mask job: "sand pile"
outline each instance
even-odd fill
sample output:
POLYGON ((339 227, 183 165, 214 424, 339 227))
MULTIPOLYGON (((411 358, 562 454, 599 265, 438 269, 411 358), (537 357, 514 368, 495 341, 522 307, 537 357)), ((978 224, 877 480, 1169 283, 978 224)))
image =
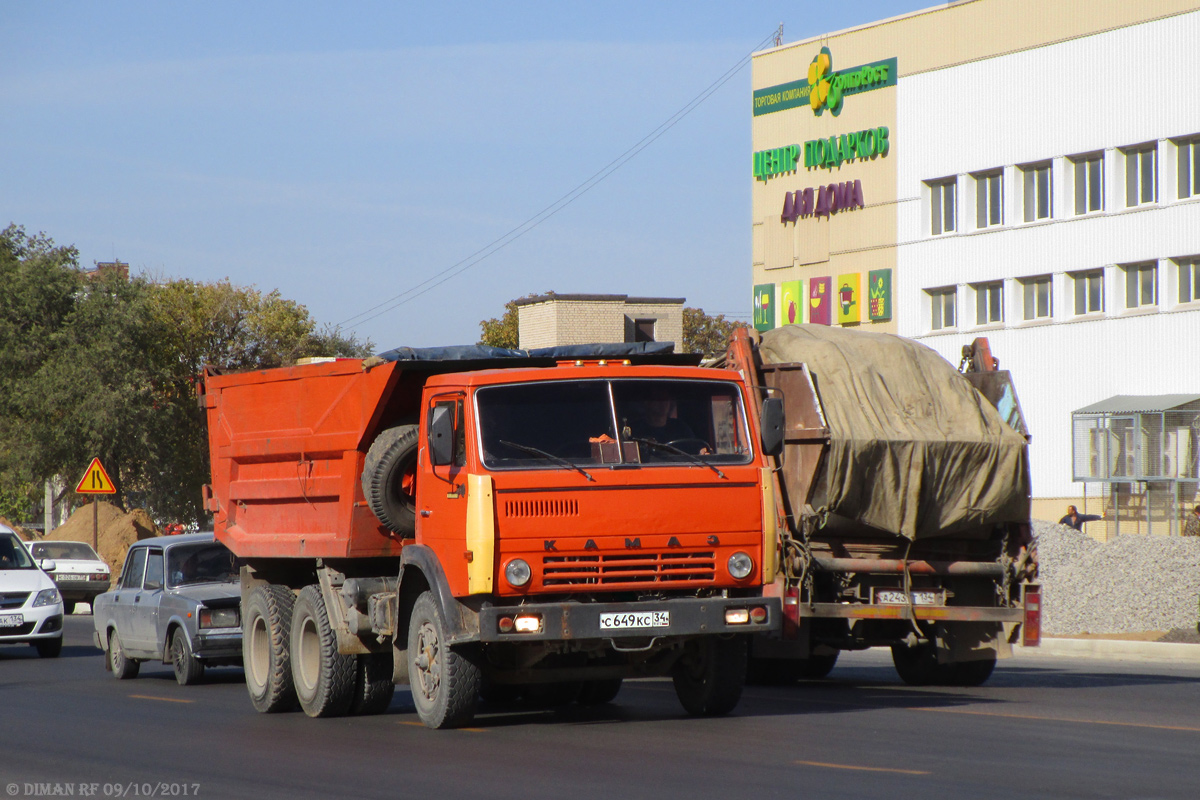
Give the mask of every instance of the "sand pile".
MULTIPOLYGON (((102 559, 109 564, 114 581, 120 573, 128 547, 136 541, 158 535, 158 531, 148 513, 140 508, 126 513, 114 505, 101 501, 98 505, 98 551, 102 559)), ((56 540, 80 541, 91 545, 93 536, 93 505, 89 503, 77 509, 63 525, 53 530, 46 538, 56 540)))
POLYGON ((6 526, 17 534, 19 538, 25 541, 31 541, 37 538, 32 530, 23 528, 12 522, 6 517, 0 516, 0 525, 6 526))

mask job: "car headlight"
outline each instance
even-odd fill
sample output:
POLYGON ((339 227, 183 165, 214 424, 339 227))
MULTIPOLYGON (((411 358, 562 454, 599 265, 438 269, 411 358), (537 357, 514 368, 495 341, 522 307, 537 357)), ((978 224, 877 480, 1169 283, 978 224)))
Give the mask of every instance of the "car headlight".
POLYGON ((199 628, 221 628, 236 627, 240 625, 238 608, 219 608, 215 609, 202 607, 199 612, 199 628))
POLYGON ((527 584, 531 578, 532 571, 528 563, 522 559, 518 558, 514 558, 505 566, 505 577, 508 583, 515 588, 521 587, 527 584))
POLYGON ((739 551, 730 556, 728 560, 728 568, 730 575, 736 579, 743 579, 749 576, 753 570, 754 564, 752 559, 748 554, 739 551))
POLYGON ((61 597, 57 588, 41 590, 36 596, 33 603, 33 607, 38 607, 54 605, 61 602, 61 597))

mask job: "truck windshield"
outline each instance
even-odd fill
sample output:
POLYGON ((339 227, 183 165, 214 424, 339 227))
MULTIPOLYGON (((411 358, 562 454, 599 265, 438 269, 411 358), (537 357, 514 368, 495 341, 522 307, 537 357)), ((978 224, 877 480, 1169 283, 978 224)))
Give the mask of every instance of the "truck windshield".
POLYGON ((484 465, 490 468, 563 468, 562 460, 574 465, 601 467, 620 464, 732 464, 748 462, 751 455, 740 393, 736 384, 721 381, 620 379, 616 380, 557 381, 482 388, 476 396, 484 465))

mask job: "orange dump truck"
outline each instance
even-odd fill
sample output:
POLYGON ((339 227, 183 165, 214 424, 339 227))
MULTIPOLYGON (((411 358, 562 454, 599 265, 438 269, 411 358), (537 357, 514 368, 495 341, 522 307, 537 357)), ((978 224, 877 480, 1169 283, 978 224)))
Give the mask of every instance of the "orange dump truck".
POLYGON ((395 683, 408 683, 421 721, 434 728, 460 726, 472 719, 478 700, 524 694, 543 702, 608 703, 628 676, 670 676, 684 709, 698 715, 724 714, 737 704, 745 677, 749 634, 781 628, 781 598, 763 596, 775 583, 778 551, 774 490, 766 458, 782 446, 782 403, 752 397, 738 372, 696 367, 696 360, 645 346, 609 346, 527 353, 473 347, 394 351, 368 360, 348 359, 234 374, 206 371, 202 389, 210 446, 212 483, 204 492, 218 538, 242 559, 244 659, 248 692, 261 713, 301 707, 311 716, 376 713, 388 707, 395 683))
POLYGON ((742 331, 734 336, 724 362, 746 376, 753 390, 748 397, 782 397, 787 411, 783 453, 772 459, 781 567, 768 593, 783 599, 784 623, 780 631, 753 637, 751 671, 767 681, 825 677, 841 651, 890 646, 897 673, 908 684, 976 685, 984 682, 1017 640, 1036 645, 1040 630, 1040 593, 1035 552, 1031 545, 1028 437, 1010 374, 997 370, 983 339, 966 349, 961 373, 930 348, 898 336, 810 325, 781 327, 758 337, 742 331))

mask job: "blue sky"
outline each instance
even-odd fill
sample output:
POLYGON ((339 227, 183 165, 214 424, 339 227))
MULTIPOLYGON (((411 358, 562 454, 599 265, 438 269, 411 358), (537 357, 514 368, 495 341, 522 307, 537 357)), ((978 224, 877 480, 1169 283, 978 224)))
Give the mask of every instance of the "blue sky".
POLYGON ((445 272, 574 189, 680 110, 783 24, 786 42, 926 7, 930 2, 866 0, 854 3, 549 3, 2 2, 0 10, 0 227, 12 222, 78 247, 83 265, 120 258, 136 272, 206 281, 226 278, 302 302, 319 322, 337 324, 382 348, 476 342, 480 320, 500 315, 506 300, 547 291, 686 297, 690 306, 750 319, 750 70, 748 65, 624 167, 533 230, 456 276, 445 272))

